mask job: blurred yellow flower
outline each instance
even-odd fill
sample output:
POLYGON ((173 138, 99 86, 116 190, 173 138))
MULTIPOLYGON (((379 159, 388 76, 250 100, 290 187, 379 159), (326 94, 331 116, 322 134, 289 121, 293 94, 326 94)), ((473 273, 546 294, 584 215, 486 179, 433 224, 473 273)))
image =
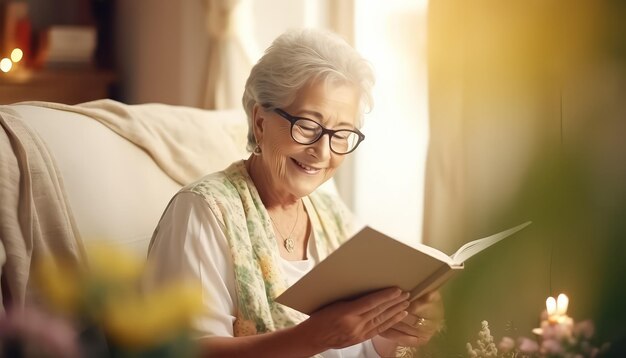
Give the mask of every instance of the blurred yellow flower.
POLYGON ((63 261, 56 261, 51 257, 47 257, 37 262, 34 266, 34 278, 38 288, 41 292, 48 300, 53 309, 61 311, 62 313, 69 314, 75 311, 77 307, 82 306, 82 288, 80 287, 81 275, 74 267, 71 267, 63 261))
POLYGON ((173 339, 183 331, 187 330, 192 317, 202 310, 201 290, 199 286, 188 282, 176 282, 151 292, 147 295, 136 294, 131 296, 122 296, 115 297, 106 303, 103 313, 103 326, 110 339, 120 346, 139 348, 151 347, 159 343, 173 339))
POLYGON ((121 249, 112 245, 101 242, 97 242, 88 246, 88 252, 90 271, 92 275, 106 282, 132 282, 140 278, 145 268, 145 262, 132 253, 121 249))
POLYGON ((107 339, 111 349, 123 352, 148 352, 168 346, 192 346, 189 334, 193 317, 203 309, 201 286, 195 282, 174 281, 149 291, 142 291, 142 277, 146 268, 144 260, 115 246, 102 244, 92 244, 86 249, 89 260, 88 270, 78 270, 62 261, 49 258, 35 264, 36 281, 42 294, 50 303, 51 307, 82 322, 100 327, 107 339))

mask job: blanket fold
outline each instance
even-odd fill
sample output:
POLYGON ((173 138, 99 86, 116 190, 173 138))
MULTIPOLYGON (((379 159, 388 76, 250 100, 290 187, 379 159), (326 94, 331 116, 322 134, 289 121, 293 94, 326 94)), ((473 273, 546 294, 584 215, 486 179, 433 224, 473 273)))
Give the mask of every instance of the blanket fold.
POLYGON ((207 111, 196 108, 153 103, 130 105, 108 99, 103 99, 75 105, 36 101, 19 103, 26 105, 32 105, 81 114, 95 120, 148 153, 156 163, 165 173, 182 186, 189 184, 210 172, 223 169, 232 163, 233 158, 242 158, 245 154, 245 134, 247 127, 242 110, 220 111, 221 119, 207 115, 207 111), (229 116, 242 116, 241 121, 231 122, 220 120, 229 116))
POLYGON ((84 249, 63 189, 63 184, 53 159, 40 137, 22 120, 16 112, 6 106, 0 106, 0 184, 0 239, 6 253, 6 261, 2 271, 2 298, 4 307, 13 306, 17 308, 23 307, 29 295, 32 284, 31 270, 33 262, 48 254, 65 263, 83 267, 85 263, 84 249))

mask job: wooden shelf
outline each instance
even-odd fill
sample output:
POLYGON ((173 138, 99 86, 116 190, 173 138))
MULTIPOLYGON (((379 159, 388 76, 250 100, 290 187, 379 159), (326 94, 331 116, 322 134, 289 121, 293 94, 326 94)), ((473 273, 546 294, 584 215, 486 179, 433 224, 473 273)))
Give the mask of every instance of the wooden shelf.
POLYGON ((0 73, 0 104, 9 104, 17 102, 34 100, 39 101, 48 101, 69 104, 75 104, 103 98, 108 98, 110 87, 116 80, 115 72, 102 70, 88 69, 47 69, 45 70, 22 70, 6 73, 0 73))

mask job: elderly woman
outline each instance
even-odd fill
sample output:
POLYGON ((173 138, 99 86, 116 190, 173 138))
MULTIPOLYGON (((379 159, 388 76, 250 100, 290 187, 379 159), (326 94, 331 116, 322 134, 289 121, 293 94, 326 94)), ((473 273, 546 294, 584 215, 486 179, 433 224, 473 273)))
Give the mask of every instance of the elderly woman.
POLYGON ((337 197, 315 189, 332 177, 347 156, 356 149, 365 137, 360 131, 364 109, 369 105, 373 76, 369 65, 347 43, 328 33, 310 30, 287 32, 276 39, 252 70, 246 85, 243 101, 249 124, 249 149, 253 152, 248 159, 234 163, 223 171, 209 175, 182 189, 170 202, 155 232, 150 246, 149 259, 157 264, 160 277, 188 275, 201 281, 206 313, 196 320, 195 326, 209 355, 217 357, 300 357, 318 355, 322 357, 366 357, 393 356, 398 346, 418 346, 428 341, 438 326, 443 314, 440 298, 436 293, 410 304, 407 293, 392 287, 368 294, 354 300, 337 302, 307 316, 274 302, 274 298, 306 273, 353 234, 351 216, 337 197))

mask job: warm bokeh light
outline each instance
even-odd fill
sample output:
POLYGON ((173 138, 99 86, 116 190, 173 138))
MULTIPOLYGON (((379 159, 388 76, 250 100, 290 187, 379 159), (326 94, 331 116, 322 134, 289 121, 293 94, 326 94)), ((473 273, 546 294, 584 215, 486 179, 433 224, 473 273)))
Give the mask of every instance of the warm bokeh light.
POLYGON ((546 308, 548 316, 552 319, 557 319, 566 317, 566 315, 569 303, 569 298, 564 294, 562 293, 558 295, 557 300, 553 297, 549 297, 546 301, 546 308))
POLYGON ((0 70, 5 73, 10 71, 13 65, 11 60, 7 58, 2 58, 4 59, 0 60, 0 70))
POLYGON ((17 48, 15 48, 11 53, 11 60, 15 63, 16 63, 22 60, 23 56, 23 52, 21 49, 17 48))
POLYGON ((549 316, 553 316, 556 312, 556 306, 557 308, 556 299, 555 301, 554 297, 548 297, 546 301, 546 306, 547 312, 549 316))
POLYGON ((355 0, 355 44, 357 49, 373 66, 376 78, 373 94, 375 104, 373 110, 366 115, 363 130, 371 144, 360 147, 354 156, 356 162, 355 169, 354 207, 359 218, 399 240, 409 243, 416 243, 421 241, 424 176, 428 137, 428 103, 425 42, 427 0, 395 0, 379 1, 355 0), (385 190, 371 190, 391 180, 395 183, 385 190))
POLYGON ((567 296, 562 293, 558 295, 557 299, 556 310, 556 314, 561 315, 565 315, 567 311, 569 300, 567 296))

